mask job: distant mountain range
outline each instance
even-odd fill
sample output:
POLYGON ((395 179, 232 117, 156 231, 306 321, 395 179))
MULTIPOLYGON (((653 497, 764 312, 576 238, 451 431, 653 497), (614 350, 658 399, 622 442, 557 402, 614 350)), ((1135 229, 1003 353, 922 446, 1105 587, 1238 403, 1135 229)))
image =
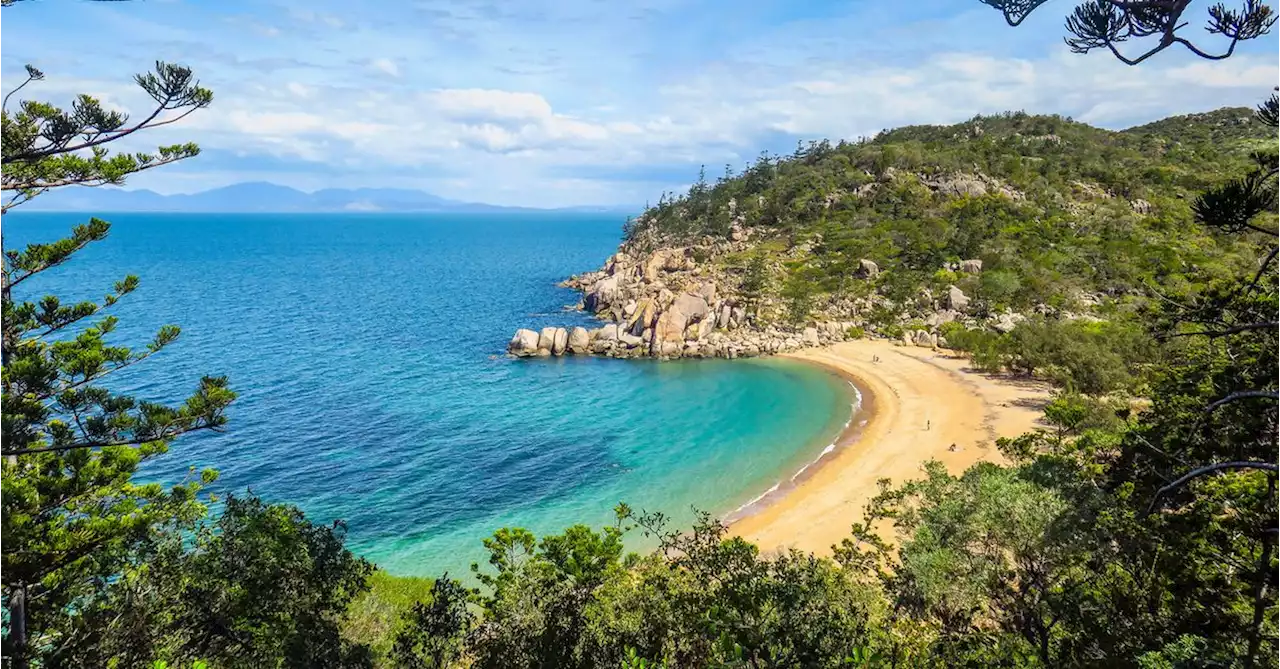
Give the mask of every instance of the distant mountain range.
POLYGON ((150 190, 130 190, 82 187, 66 188, 48 192, 21 206, 17 211, 183 212, 260 212, 267 213, 310 212, 516 212, 557 211, 639 213, 641 206, 585 206, 562 208, 552 210, 522 207, 509 207, 451 200, 418 190, 377 188, 345 189, 326 189, 308 193, 289 187, 263 182, 246 182, 191 194, 163 195, 150 190))

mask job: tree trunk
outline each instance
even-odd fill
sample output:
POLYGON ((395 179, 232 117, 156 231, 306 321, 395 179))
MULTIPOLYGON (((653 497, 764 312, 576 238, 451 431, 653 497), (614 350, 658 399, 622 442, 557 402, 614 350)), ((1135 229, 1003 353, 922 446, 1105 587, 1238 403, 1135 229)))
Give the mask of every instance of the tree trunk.
POLYGON ((26 584, 18 583, 14 588, 10 598, 9 608, 13 654, 11 660, 13 669, 26 669, 29 665, 27 646, 26 611, 25 603, 26 595, 26 584))

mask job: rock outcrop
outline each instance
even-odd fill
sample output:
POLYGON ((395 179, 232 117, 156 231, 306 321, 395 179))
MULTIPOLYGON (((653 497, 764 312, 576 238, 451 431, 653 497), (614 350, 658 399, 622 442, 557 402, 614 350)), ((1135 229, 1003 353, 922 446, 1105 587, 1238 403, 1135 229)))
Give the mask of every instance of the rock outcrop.
POLYGON ((508 351, 513 354, 519 357, 530 357, 537 354, 539 336, 537 332, 527 329, 518 329, 508 345, 508 351))
MULTIPOLYGON (((560 284, 582 292, 578 308, 603 321, 600 327, 544 328, 539 332, 522 328, 513 336, 507 350, 516 357, 592 355, 622 358, 738 358, 771 355, 832 344, 856 336, 883 336, 885 326, 902 327, 901 343, 914 346, 940 346, 939 326, 957 321, 968 327, 988 327, 1002 331, 1013 328, 1023 316, 1006 312, 982 323, 970 316, 971 299, 956 285, 937 297, 925 291, 909 302, 892 302, 879 290, 848 291, 839 295, 825 295, 814 306, 809 323, 786 324, 786 303, 771 289, 755 292, 749 300, 742 288, 745 276, 740 259, 756 250, 756 233, 739 218, 731 222, 735 234, 719 239, 685 240, 681 246, 667 245, 655 239, 627 242, 597 270, 574 276, 560 284)), ((769 256, 767 272, 776 277, 786 263, 804 258, 812 239, 778 255, 769 256)), ((967 192, 987 188, 987 193, 1000 191, 1000 185, 984 177, 964 178, 935 186, 967 192)), ((852 280, 876 283, 882 271, 874 260, 861 258, 854 267, 852 280)), ((970 275, 982 273, 982 260, 974 258, 951 263, 942 268, 970 275)), ((858 197, 857 191, 843 197, 858 197)))
POLYGON ((590 352, 590 343, 591 339, 590 334, 585 327, 578 326, 573 328, 568 337, 567 346, 568 351, 573 354, 585 354, 590 352))

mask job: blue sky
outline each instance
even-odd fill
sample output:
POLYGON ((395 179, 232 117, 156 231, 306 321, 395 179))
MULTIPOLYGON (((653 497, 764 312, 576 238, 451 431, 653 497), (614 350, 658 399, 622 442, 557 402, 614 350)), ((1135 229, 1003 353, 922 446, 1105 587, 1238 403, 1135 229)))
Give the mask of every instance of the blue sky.
MULTIPOLYGON (((1275 34, 1243 46, 1231 60, 1209 63, 1172 50, 1135 69, 1102 54, 1072 55, 1062 43, 1062 19, 1071 2, 1049 2, 1017 29, 1008 27, 998 13, 974 0, 896 2, 507 0, 253 0, 145 0, 117 3, 35 0, 3 9, 0 60, 5 91, 21 81, 24 62, 40 66, 48 78, 23 92, 61 105, 82 91, 135 114, 146 108, 130 79, 158 59, 190 65, 216 96, 213 106, 169 127, 130 140, 130 149, 195 140, 205 153, 184 164, 135 176, 128 185, 167 193, 196 191, 240 181, 265 180, 309 190, 330 187, 407 187, 468 201, 539 206, 643 203, 692 182, 701 164, 717 175, 726 163, 740 167, 764 150, 790 152, 798 139, 851 138, 906 124, 959 122, 976 114, 1016 109, 1065 115, 1115 129, 1171 115, 1260 102, 1280 78, 1275 34)), ((1198 22, 1208 5, 1201 0, 1191 8, 1198 22)))

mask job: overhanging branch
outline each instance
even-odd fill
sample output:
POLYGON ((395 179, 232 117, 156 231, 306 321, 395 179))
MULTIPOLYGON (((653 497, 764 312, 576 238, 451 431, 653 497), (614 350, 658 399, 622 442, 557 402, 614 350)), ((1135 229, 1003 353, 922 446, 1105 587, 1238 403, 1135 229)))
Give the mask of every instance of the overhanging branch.
POLYGON ((1277 391, 1242 391, 1233 393, 1212 403, 1206 407, 1205 412, 1209 413, 1226 404, 1243 399, 1255 398, 1266 399, 1279 399, 1277 391))
POLYGON ((1157 508, 1157 503, 1166 495, 1185 485, 1193 479, 1222 471, 1237 469, 1253 469, 1276 472, 1280 469, 1276 463, 1256 461, 1234 461, 1210 465, 1193 470, 1157 491, 1145 513, 1149 514, 1157 508))

